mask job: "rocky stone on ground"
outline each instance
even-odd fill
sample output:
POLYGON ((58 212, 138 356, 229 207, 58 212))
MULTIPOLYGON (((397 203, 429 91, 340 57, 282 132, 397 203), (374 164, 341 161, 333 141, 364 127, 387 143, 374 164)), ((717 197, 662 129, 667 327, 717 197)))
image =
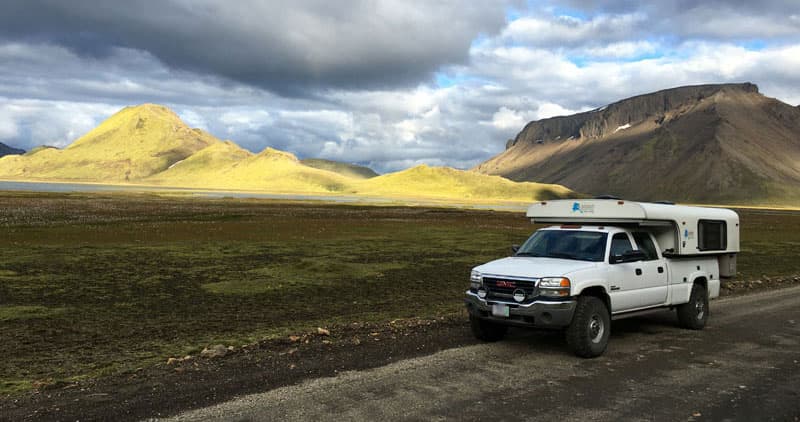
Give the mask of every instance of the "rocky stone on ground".
POLYGON ((208 358, 216 358, 225 356, 229 351, 229 350, 226 346, 219 344, 202 349, 201 356, 208 358))

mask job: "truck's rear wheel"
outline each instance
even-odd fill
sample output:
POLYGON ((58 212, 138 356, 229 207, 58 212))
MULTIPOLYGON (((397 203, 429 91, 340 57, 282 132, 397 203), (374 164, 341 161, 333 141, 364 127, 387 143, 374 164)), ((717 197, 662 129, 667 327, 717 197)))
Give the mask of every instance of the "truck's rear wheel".
POLYGON ((578 301, 572 322, 566 332, 566 340, 571 350, 579 357, 590 358, 599 356, 606 350, 610 333, 610 317, 609 310, 601 299, 591 296, 580 296, 578 301))
POLYGON ((699 284, 694 284, 690 296, 689 302, 681 305, 677 307, 677 313, 680 325, 685 328, 696 330, 703 329, 709 316, 708 296, 705 287, 699 284))
POLYGON ((507 326, 496 323, 470 315, 470 324, 472 332, 477 339, 488 342, 495 342, 503 339, 508 329, 507 326))

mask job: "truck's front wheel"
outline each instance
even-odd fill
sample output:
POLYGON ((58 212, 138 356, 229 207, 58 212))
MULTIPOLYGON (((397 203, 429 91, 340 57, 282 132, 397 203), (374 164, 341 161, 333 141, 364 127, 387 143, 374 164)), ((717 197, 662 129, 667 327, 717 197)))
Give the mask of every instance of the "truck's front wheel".
POLYGON ((470 324, 472 332, 477 339, 488 342, 495 342, 503 339, 508 329, 507 326, 496 323, 470 315, 470 324))
POLYGON ((578 300, 572 322, 566 332, 566 339, 570 348, 577 356, 585 358, 592 358, 603 354, 606 349, 610 333, 610 317, 609 310, 601 299, 591 296, 580 296, 578 300))
POLYGON ((677 313, 680 325, 685 328, 696 330, 703 329, 709 316, 708 296, 705 287, 699 284, 694 284, 691 291, 689 302, 681 305, 677 307, 677 313))

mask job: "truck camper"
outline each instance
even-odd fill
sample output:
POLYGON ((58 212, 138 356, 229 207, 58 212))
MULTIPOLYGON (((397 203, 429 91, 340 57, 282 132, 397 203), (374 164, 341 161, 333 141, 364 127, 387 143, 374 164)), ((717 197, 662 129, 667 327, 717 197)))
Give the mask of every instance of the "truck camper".
POLYGON ((597 357, 606 350, 611 327, 610 320, 663 309, 676 309, 679 323, 689 329, 703 329, 709 316, 709 300, 719 296, 720 279, 734 276, 736 272, 736 256, 739 251, 739 218, 735 212, 727 209, 685 206, 668 203, 647 203, 608 198, 585 200, 558 200, 537 202, 528 207, 527 216, 535 224, 554 224, 536 231, 523 245, 513 247, 514 255, 475 267, 470 276, 470 287, 465 300, 473 333, 483 341, 496 341, 503 338, 509 326, 561 329, 566 332, 567 343, 576 355, 583 357, 597 357))

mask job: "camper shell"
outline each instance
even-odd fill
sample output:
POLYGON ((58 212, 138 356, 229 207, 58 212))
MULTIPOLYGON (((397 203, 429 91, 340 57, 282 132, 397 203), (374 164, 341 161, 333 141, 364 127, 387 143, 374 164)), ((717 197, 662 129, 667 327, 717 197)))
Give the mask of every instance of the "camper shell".
POLYGON ((670 203, 653 203, 629 201, 618 199, 587 199, 585 200, 563 200, 543 201, 532 204, 528 209, 526 215, 534 223, 601 225, 629 227, 639 227, 650 232, 655 236, 664 256, 674 259, 683 257, 716 256, 719 262, 720 276, 728 278, 736 275, 736 255, 740 249, 738 213, 728 209, 677 205, 670 203))

